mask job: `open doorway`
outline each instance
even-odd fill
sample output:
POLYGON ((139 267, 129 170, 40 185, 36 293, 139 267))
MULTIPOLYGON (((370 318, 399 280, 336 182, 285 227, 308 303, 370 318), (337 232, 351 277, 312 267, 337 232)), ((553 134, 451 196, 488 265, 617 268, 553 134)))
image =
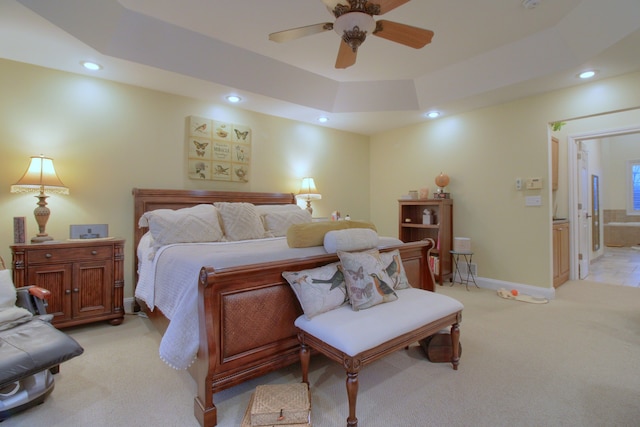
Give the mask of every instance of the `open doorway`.
MULTIPOLYGON (((606 224, 615 215, 626 210, 626 186, 622 184, 616 186, 616 201, 606 199, 613 196, 607 193, 607 187, 603 184, 613 180, 611 167, 603 167, 602 163, 606 161, 602 155, 608 151, 602 144, 616 144, 616 139, 640 134, 640 124, 634 126, 572 134, 567 137, 569 200, 569 213, 572 238, 570 251, 571 279, 596 279, 606 277, 605 281, 610 282, 612 277, 606 274, 606 270, 617 271, 620 284, 638 283, 640 279, 640 254, 636 254, 628 245, 614 248, 614 244, 608 245, 603 236, 606 224), (600 266, 595 272, 591 268, 592 262, 596 260, 612 264, 607 267, 600 266), (594 201, 594 182, 598 183, 598 195, 594 201), (584 152, 587 152, 586 158, 596 157, 596 162, 585 160, 584 152), (592 210, 594 206, 598 206, 598 216, 594 215, 592 210), (630 277, 623 278, 626 273, 630 277), (594 246, 596 240, 599 244, 594 246)), ((624 173, 618 163, 615 173, 619 172, 623 175, 615 179, 624 180, 624 173)))

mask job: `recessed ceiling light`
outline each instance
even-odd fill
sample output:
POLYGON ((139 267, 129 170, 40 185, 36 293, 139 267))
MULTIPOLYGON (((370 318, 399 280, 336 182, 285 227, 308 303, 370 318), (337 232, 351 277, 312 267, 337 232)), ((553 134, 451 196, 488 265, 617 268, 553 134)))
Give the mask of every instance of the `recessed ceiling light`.
POLYGON ((82 64, 81 65, 87 69, 92 71, 96 71, 99 70, 103 68, 101 65, 94 62, 88 61, 84 61, 80 63, 82 64))
POLYGON ((426 117, 434 119, 440 116, 442 114, 438 111, 432 111, 425 114, 426 117))
POLYGON ((228 101, 232 103, 237 103, 241 101, 241 99, 239 96, 235 95, 230 95, 226 97, 227 101, 228 101))
POLYGON ((584 79, 588 79, 594 77, 597 73, 597 71, 593 70, 588 70, 583 72, 582 72, 579 74, 578 75, 579 78, 584 79))
POLYGON ((327 123, 329 120, 329 118, 324 116, 317 118, 318 122, 323 123, 327 123))

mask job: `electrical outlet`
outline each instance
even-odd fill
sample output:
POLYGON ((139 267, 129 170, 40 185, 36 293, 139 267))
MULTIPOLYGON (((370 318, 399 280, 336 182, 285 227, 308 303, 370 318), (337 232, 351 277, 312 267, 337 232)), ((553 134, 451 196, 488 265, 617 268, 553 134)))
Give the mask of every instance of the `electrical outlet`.
POLYGON ((522 189, 522 178, 516 178, 515 186, 517 191, 521 191, 522 189))

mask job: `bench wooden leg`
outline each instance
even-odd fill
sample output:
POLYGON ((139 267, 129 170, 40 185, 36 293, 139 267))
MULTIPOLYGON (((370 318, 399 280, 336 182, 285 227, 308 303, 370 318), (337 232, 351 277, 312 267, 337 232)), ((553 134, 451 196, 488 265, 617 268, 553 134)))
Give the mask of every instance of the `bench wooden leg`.
POLYGON ((346 381, 346 385, 349 408, 349 415, 347 419, 347 427, 357 427, 358 423, 358 420, 356 416, 356 407, 359 384, 358 379, 358 374, 362 366, 362 363, 358 356, 352 357, 345 355, 343 361, 343 365, 346 371, 347 376, 346 381))
POLYGON ((356 415, 356 407, 358 388, 358 371, 354 372, 347 372, 346 386, 347 390, 349 409, 349 415, 347 419, 347 427, 357 427, 358 421, 356 415))
POLYGON ((454 370, 457 370, 458 368, 460 358, 459 355, 459 340, 460 332, 458 323, 456 323, 451 326, 450 337, 451 335, 452 353, 452 358, 451 362, 454 370))

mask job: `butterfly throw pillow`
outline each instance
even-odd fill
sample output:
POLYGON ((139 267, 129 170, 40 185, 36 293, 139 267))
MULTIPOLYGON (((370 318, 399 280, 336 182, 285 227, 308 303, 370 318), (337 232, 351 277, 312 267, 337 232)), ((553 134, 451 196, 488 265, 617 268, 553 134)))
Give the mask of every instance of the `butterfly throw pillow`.
POLYGON ((374 249, 362 252, 348 252, 338 251, 337 254, 340 259, 346 285, 347 291, 353 310, 357 311, 371 307, 381 303, 393 301, 398 298, 393 288, 393 284, 392 280, 386 272, 377 249, 374 249))

